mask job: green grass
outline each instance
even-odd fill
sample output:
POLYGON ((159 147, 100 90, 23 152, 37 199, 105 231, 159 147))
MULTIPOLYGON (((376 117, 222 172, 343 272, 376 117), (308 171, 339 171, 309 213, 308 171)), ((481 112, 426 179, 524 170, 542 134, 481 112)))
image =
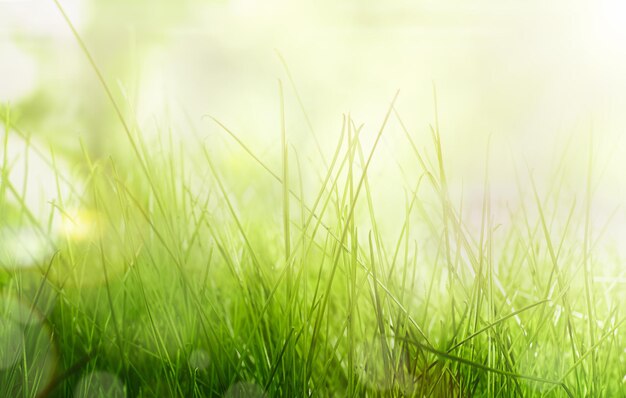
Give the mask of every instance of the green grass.
POLYGON ((511 204, 506 223, 494 224, 489 173, 492 166, 486 163, 480 226, 472 228, 450 192, 443 146, 437 119, 426 135, 409 131, 396 109, 397 94, 382 114, 379 127, 359 126, 345 114, 334 149, 316 145, 325 166, 308 171, 286 129, 283 87, 279 82, 281 130, 274 137, 280 152, 280 167, 274 167, 218 118, 211 118, 213 131, 232 142, 239 159, 247 159, 246 178, 190 123, 197 140, 190 145, 177 139, 171 130, 150 144, 115 99, 78 33, 74 32, 114 108, 129 147, 128 156, 93 159, 85 148, 71 175, 57 166, 55 154, 28 144, 29 156, 45 159, 56 178, 57 194, 42 218, 28 207, 26 193, 9 180, 16 165, 8 163, 9 136, 28 141, 28 136, 5 110, 0 225, 7 235, 30 229, 43 241, 45 255, 32 254, 34 266, 26 269, 10 256, 3 254, 1 267, 0 360, 0 396, 127 396, 131 397, 280 396, 527 396, 548 397, 625 396, 626 331, 621 303, 626 297, 614 284, 609 288, 593 279, 606 257, 601 234, 590 227, 596 163, 590 150, 583 200, 573 201, 564 193, 565 165, 561 162, 546 187, 536 184, 532 172, 518 172, 519 204, 511 204), (390 233, 375 200, 377 187, 370 177, 384 135, 400 140, 413 151, 414 159, 404 167, 418 170, 405 192, 405 206, 399 228, 390 233), (420 150, 417 143, 430 133, 430 149, 420 150), (521 180, 529 174, 531 190, 521 180), (304 175, 317 175, 313 183, 304 175))

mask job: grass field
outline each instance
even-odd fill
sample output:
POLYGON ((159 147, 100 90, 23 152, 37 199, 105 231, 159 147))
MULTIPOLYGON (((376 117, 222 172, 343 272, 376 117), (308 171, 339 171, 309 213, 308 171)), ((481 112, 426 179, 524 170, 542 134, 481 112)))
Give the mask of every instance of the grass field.
POLYGON ((347 114, 339 115, 334 144, 317 143, 318 167, 313 170, 286 126, 285 91, 296 87, 290 78, 277 86, 276 116, 282 128, 271 137, 277 158, 261 153, 216 115, 203 117, 201 126, 189 120, 192 141, 179 139, 179 132, 165 125, 157 138, 147 139, 125 104, 119 101, 76 31, 74 35, 112 107, 105 109, 117 118, 114 134, 124 136, 123 151, 95 159, 79 140, 82 156, 69 162, 53 146, 42 145, 23 129, 10 106, 2 106, 2 184, 0 190, 0 397, 293 397, 304 396, 511 397, 611 397, 626 396, 626 319, 621 305, 626 299, 623 266, 606 239, 612 217, 598 222, 594 215, 593 197, 602 178, 601 162, 590 144, 578 165, 582 190, 572 193, 568 186, 568 149, 555 153, 553 169, 518 168, 511 178, 515 191, 504 205, 497 200, 490 174, 499 167, 485 156, 479 196, 468 209, 463 185, 448 177, 447 136, 440 130, 437 112, 430 126, 408 126, 398 110, 402 94, 381 102, 378 125, 362 125, 347 114), (378 157, 384 139, 409 149, 410 157, 397 159, 399 175, 370 175, 386 160, 378 157), (379 195, 385 189, 399 193, 392 212, 379 195))

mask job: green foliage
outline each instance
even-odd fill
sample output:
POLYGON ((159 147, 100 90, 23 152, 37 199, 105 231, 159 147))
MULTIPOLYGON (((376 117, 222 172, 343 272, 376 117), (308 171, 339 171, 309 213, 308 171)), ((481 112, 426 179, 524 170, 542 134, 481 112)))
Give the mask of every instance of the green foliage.
MULTIPOLYGON (((129 159, 91 158, 86 149, 80 162, 81 182, 64 194, 59 186, 70 177, 54 166, 58 194, 43 217, 29 211, 26 196, 11 183, 9 164, 3 164, 0 229, 29 226, 53 248, 27 268, 1 258, 2 310, 0 320, 0 394, 4 396, 139 396, 203 397, 208 396, 505 396, 624 396, 625 339, 624 318, 619 305, 624 293, 606 294, 593 278, 597 247, 588 227, 591 195, 587 195, 582 206, 563 202, 558 188, 543 192, 533 183, 531 193, 520 188, 520 206, 510 209, 506 225, 493 225, 488 174, 485 179, 480 228, 474 231, 450 196, 439 126, 431 127, 432 151, 421 152, 391 102, 374 135, 345 115, 337 145, 314 185, 304 186, 297 150, 289 145, 289 133, 283 128, 281 136, 281 171, 275 171, 234 132, 216 119, 216 125, 256 164, 254 173, 266 174, 253 194, 234 194, 227 160, 201 139, 194 143, 200 151, 191 154, 169 134, 163 134, 153 146, 126 120, 87 49, 82 46, 119 116, 130 147, 129 159), (393 128, 413 151, 421 177, 407 187, 402 227, 391 236, 383 232, 370 174, 381 138, 393 128), (368 133, 373 144, 365 147, 363 137, 368 133), (564 205, 570 211, 559 217, 564 205)), ((6 116, 6 135, 19 133, 19 126, 6 116)), ((590 159, 588 193, 594 164, 590 159)))

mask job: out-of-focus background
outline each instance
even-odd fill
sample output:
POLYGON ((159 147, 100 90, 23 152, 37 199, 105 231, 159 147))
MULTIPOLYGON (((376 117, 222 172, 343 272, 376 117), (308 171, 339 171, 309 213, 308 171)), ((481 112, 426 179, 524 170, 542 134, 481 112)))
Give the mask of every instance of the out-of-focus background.
MULTIPOLYGON (((309 169, 321 168, 332 152, 340 131, 342 114, 350 114, 357 124, 364 123, 364 142, 371 143, 398 88, 401 92, 395 107, 421 149, 431 147, 429 126, 436 123, 433 86, 437 94, 437 112, 453 194, 480 210, 486 155, 488 146, 494 208, 518 196, 514 170, 537 178, 539 187, 549 187, 561 155, 566 152, 567 180, 563 183, 574 195, 584 195, 589 147, 594 152, 594 222, 598 231, 624 197, 626 154, 623 136, 626 124, 626 5, 617 0, 571 1, 346 1, 220 0, 148 1, 60 0, 130 121, 139 127, 148 141, 170 130, 192 149, 199 138, 220 149, 235 167, 244 157, 207 115, 217 118, 236 133, 267 162, 278 167, 280 160, 280 111, 278 79, 284 83, 288 139, 309 169)), ((9 106, 13 122, 41 148, 54 147, 57 157, 70 165, 83 156, 79 138, 93 158, 128 153, 128 143, 98 79, 52 0, 0 0, 0 102, 4 111, 9 106)), ((384 136, 371 173, 378 182, 401 188, 376 190, 378 205, 390 212, 403 211, 404 187, 413 187, 418 177, 417 163, 395 117, 392 128, 384 136)), ((619 244, 625 212, 617 210, 610 236, 619 244)))

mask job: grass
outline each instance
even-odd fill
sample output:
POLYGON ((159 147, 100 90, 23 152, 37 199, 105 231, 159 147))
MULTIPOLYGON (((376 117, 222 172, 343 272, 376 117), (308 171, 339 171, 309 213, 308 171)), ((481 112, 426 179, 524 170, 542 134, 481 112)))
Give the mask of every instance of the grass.
MULTIPOLYGON (((529 170, 530 190, 518 172, 519 203, 510 205, 506 222, 495 225, 488 163, 486 164, 479 227, 471 227, 464 205, 452 197, 438 120, 430 129, 431 149, 419 150, 418 135, 408 130, 395 106, 397 95, 382 114, 379 129, 359 125, 345 114, 335 148, 316 147, 325 165, 312 173, 301 160, 286 128, 283 86, 279 83, 280 132, 275 137, 281 153, 279 172, 237 134, 217 118, 208 119, 254 165, 244 171, 254 177, 243 178, 191 123, 187 128, 196 132, 195 153, 170 130, 150 144, 116 101, 91 55, 68 19, 69 24, 110 99, 130 147, 129 156, 92 159, 86 148, 72 175, 61 169, 54 153, 33 145, 6 108, 4 124, 0 225, 7 237, 31 230, 46 250, 29 253, 34 267, 25 268, 5 243, 1 260, 0 395, 17 397, 292 396, 522 396, 553 397, 620 396, 626 394, 625 318, 619 305, 625 297, 614 281, 609 289, 595 277, 606 258, 601 234, 591 228, 596 161, 590 150, 583 203, 570 201, 563 188, 566 171, 562 160, 546 188, 539 185, 529 170), (405 205, 399 227, 390 234, 376 203, 376 185, 371 177, 383 135, 393 136, 413 151, 416 178, 405 188, 405 205), (41 217, 28 205, 27 183, 18 186, 11 177, 18 166, 8 161, 13 150, 9 136, 25 142, 27 154, 44 160, 55 177, 56 195, 41 217), (305 176, 318 173, 313 182, 305 176)), ((296 88, 288 71, 290 88, 296 88)))

